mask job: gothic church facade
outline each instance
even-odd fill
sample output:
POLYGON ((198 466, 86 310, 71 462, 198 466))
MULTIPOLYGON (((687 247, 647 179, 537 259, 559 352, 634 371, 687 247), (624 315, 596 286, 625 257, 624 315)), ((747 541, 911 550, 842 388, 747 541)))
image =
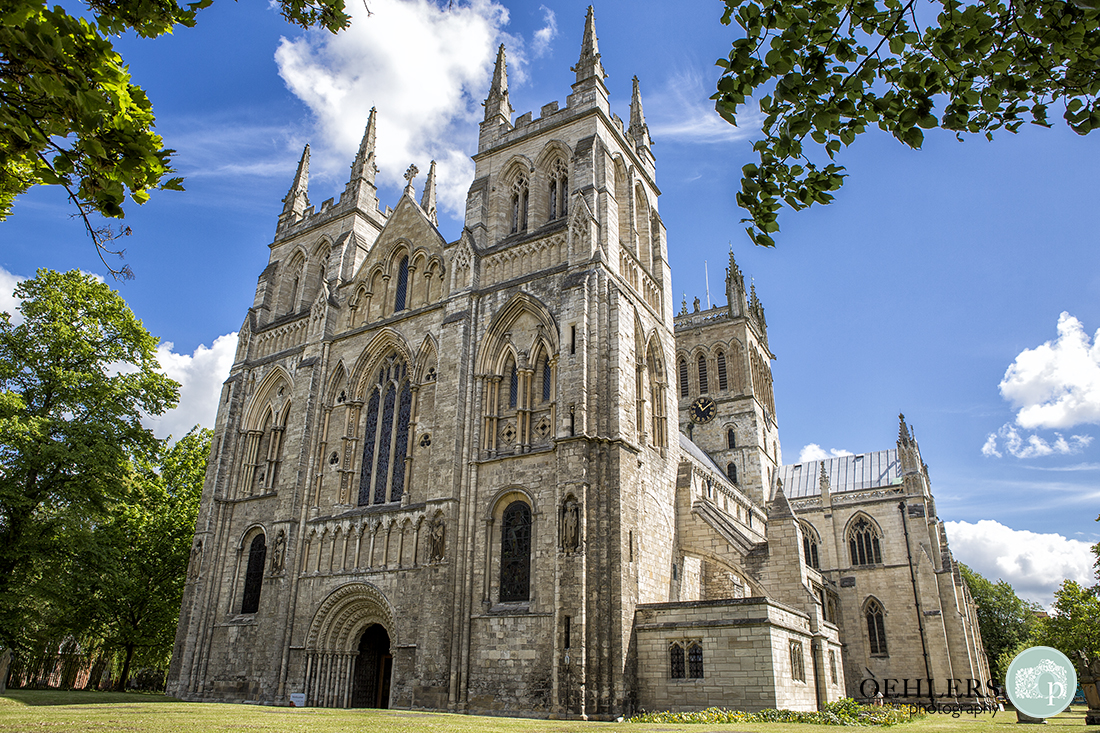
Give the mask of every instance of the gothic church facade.
POLYGON ((513 118, 502 46, 488 94, 461 236, 448 242, 437 229, 434 163, 417 202, 414 165, 397 206, 380 208, 375 183, 376 119, 373 110, 343 194, 315 208, 308 203, 308 146, 287 196, 222 395, 167 690, 178 698, 344 707, 393 707, 543 716, 612 718, 643 708, 812 708, 850 692, 853 663, 844 660, 842 590, 827 568, 804 557, 805 524, 778 485, 778 439, 763 310, 756 298, 731 297, 730 320, 683 329, 673 313, 666 233, 658 211, 659 190, 636 78, 628 123, 611 114, 591 8, 567 102, 513 118), (684 392, 679 361, 693 332, 701 343, 728 326, 723 365, 714 367, 715 392, 730 393, 709 412, 684 392), (716 448, 706 435, 735 422, 739 442, 716 448))

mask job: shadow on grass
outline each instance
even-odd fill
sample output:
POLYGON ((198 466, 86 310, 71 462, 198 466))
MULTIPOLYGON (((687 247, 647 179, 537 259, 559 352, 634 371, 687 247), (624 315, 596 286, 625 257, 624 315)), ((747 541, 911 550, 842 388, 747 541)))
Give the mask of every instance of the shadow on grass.
POLYGON ((8 689, 1 697, 29 706, 91 705, 100 704, 151 704, 180 702, 179 700, 160 694, 128 692, 85 691, 79 690, 36 690, 8 689))

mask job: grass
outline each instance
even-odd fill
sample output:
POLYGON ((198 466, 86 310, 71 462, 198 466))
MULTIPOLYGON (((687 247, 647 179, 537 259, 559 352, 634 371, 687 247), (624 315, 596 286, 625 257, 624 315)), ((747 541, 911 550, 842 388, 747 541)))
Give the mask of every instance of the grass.
MULTIPOLYGON (((833 726, 776 723, 702 724, 633 723, 606 723, 469 716, 426 712, 305 708, 301 709, 232 704, 185 703, 161 695, 68 691, 33 691, 13 690, 0 697, 0 733, 67 733, 71 731, 142 733, 222 733, 231 732, 264 733, 363 733, 371 731, 390 733, 629 733, 727 733, 838 733, 844 729, 833 726)), ((1075 707, 1048 721, 1046 729, 1018 728, 1013 713, 951 716, 934 714, 902 725, 897 733, 1078 733, 1100 733, 1100 726, 1083 726, 1084 707, 1075 707)))

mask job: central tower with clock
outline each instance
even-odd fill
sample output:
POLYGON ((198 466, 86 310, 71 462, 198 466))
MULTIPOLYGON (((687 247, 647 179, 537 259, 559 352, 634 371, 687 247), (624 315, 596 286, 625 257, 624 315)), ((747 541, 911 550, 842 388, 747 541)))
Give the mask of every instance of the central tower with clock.
POLYGON ((769 348, 764 310, 753 285, 746 293, 743 276, 731 251, 726 276, 727 304, 700 311, 697 300, 693 311, 689 313, 686 302, 675 319, 677 391, 680 429, 711 457, 731 480, 756 500, 766 502, 771 498, 781 459, 770 364, 774 357, 769 348))

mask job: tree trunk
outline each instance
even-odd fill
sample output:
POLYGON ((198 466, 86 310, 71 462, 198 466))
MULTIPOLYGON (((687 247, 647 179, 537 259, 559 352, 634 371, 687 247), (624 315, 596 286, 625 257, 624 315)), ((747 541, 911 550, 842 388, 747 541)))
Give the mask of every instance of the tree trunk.
POLYGON ((132 658, 135 651, 135 644, 128 644, 125 646, 126 654, 116 689, 121 692, 125 692, 129 677, 132 658))

